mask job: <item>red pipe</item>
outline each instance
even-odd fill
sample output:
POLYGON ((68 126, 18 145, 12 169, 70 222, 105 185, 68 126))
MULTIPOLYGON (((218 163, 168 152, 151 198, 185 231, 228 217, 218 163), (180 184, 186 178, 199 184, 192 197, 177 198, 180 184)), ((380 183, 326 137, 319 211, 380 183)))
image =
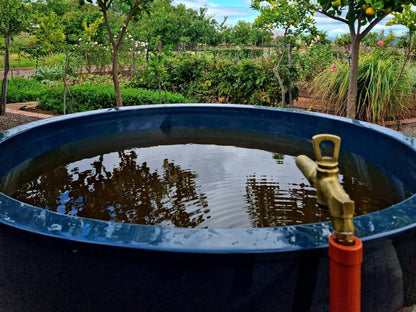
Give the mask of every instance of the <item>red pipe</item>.
POLYGON ((361 265, 363 257, 362 243, 358 238, 354 236, 355 245, 348 246, 337 243, 334 239, 334 234, 329 237, 330 276, 330 312, 360 312, 361 286, 361 265))

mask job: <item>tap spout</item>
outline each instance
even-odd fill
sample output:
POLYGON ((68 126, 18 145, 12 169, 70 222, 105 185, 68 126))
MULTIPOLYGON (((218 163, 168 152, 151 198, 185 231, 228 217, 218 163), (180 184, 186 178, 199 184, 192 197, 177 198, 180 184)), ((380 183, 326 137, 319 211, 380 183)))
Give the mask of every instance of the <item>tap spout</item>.
POLYGON ((297 166, 309 182, 310 184, 314 186, 316 182, 317 178, 317 167, 318 167, 317 163, 305 155, 300 155, 298 156, 297 156, 295 161, 297 166))
POLYGON ((355 203, 350 198, 341 185, 338 178, 338 159, 340 142, 340 138, 333 135, 321 134, 313 137, 313 141, 315 153, 316 162, 304 155, 301 155, 296 158, 296 163, 298 167, 307 179, 311 185, 317 189, 318 204, 328 207, 331 218, 332 226, 335 233, 335 240, 344 245, 354 245, 354 230, 353 219, 355 207, 355 203), (334 145, 333 156, 322 156, 320 148, 320 143, 324 141, 331 141, 334 145))

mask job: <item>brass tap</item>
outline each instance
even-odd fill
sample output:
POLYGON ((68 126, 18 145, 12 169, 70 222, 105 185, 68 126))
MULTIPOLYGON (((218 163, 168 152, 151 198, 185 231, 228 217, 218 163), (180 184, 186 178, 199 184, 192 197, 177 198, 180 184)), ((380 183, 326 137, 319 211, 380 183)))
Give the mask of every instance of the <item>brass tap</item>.
POLYGON ((339 243, 345 245, 354 245, 354 230, 353 219, 355 207, 355 203, 349 196, 342 187, 338 178, 338 161, 341 139, 337 136, 329 134, 319 134, 312 137, 314 151, 316 162, 304 155, 297 156, 296 161, 297 166, 308 180, 317 190, 318 204, 328 207, 335 235, 335 240, 339 243), (330 141, 334 144, 332 155, 323 157, 320 145, 322 141, 330 141))

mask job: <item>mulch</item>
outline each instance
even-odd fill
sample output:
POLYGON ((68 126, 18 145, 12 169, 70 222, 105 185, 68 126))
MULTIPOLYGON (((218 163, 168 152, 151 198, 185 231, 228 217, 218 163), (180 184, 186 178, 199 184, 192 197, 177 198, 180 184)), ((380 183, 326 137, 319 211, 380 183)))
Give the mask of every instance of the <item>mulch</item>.
POLYGON ((13 127, 42 119, 42 118, 32 116, 28 116, 23 114, 18 114, 14 112, 9 112, 7 110, 5 115, 0 116, 0 132, 13 127))

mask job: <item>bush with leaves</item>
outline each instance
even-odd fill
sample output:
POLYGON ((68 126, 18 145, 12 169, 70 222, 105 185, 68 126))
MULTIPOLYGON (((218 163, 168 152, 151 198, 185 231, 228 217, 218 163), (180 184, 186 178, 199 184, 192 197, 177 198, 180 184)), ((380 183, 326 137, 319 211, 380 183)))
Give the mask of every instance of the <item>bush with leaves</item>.
POLYGON ((61 81, 64 74, 64 67, 62 66, 51 67, 40 67, 36 69, 34 74, 32 76, 33 79, 43 84, 50 85, 54 84, 57 81, 61 81))
POLYGON ((238 47, 236 48, 216 48, 212 50, 213 55, 218 59, 239 60, 246 59, 250 59, 262 57, 266 53, 263 49, 254 47, 241 47, 243 48, 238 47))
POLYGON ((293 54, 293 59, 292 63, 298 70, 302 80, 307 82, 313 79, 317 75, 327 68, 334 62, 335 58, 334 51, 331 45, 323 44, 318 42, 316 43, 311 43, 309 47, 300 48, 296 48, 293 54))
MULTIPOLYGON (((115 92, 112 85, 92 85, 84 84, 70 87, 70 91, 74 98, 73 106, 71 112, 79 112, 105 108, 110 108, 115 107, 115 92)), ((125 88, 120 90, 123 98, 124 106, 152 104, 159 104, 159 93, 155 91, 140 89, 125 88)), ((63 111, 63 87, 54 87, 52 88, 47 88, 41 97, 39 103, 39 107, 57 114, 61 114, 63 111)), ((185 103, 186 101, 182 95, 168 92, 167 95, 169 103, 185 103)))
MULTIPOLYGON (((358 106, 356 118, 373 122, 388 120, 394 120, 400 111, 412 105, 415 99, 414 98, 416 79, 416 72, 415 68, 411 66, 407 66, 403 75, 399 77, 401 64, 397 60, 397 56, 388 49, 377 49, 372 53, 364 55, 360 58, 358 73, 358 106)), ((350 70, 348 62, 338 62, 326 70, 313 80, 312 84, 317 96, 321 98, 340 115, 344 115, 347 105, 348 81, 350 70)))
MULTIPOLYGON (((201 57, 187 55, 185 56, 165 59, 163 64, 166 74, 164 82, 170 91, 179 92, 192 101, 197 102, 209 102, 234 103, 264 105, 270 106, 275 105, 281 100, 281 96, 278 84, 275 78, 274 71, 275 61, 270 61, 265 59, 245 60, 238 62, 226 60, 217 60, 213 58, 201 57)), ((144 65, 139 68, 137 76, 130 82, 129 86, 136 88, 140 87, 145 88, 158 89, 157 82, 149 72, 148 66, 144 65)), ((288 75, 290 74, 294 80, 298 75, 297 69, 293 67, 292 70, 282 65, 282 71, 285 85, 289 86, 288 75)), ((298 96, 295 89, 294 97, 298 96)))
POLYGON ((38 101, 47 89, 46 87, 33 80, 22 78, 11 78, 8 83, 7 98, 7 103, 17 103, 31 101, 38 101))

